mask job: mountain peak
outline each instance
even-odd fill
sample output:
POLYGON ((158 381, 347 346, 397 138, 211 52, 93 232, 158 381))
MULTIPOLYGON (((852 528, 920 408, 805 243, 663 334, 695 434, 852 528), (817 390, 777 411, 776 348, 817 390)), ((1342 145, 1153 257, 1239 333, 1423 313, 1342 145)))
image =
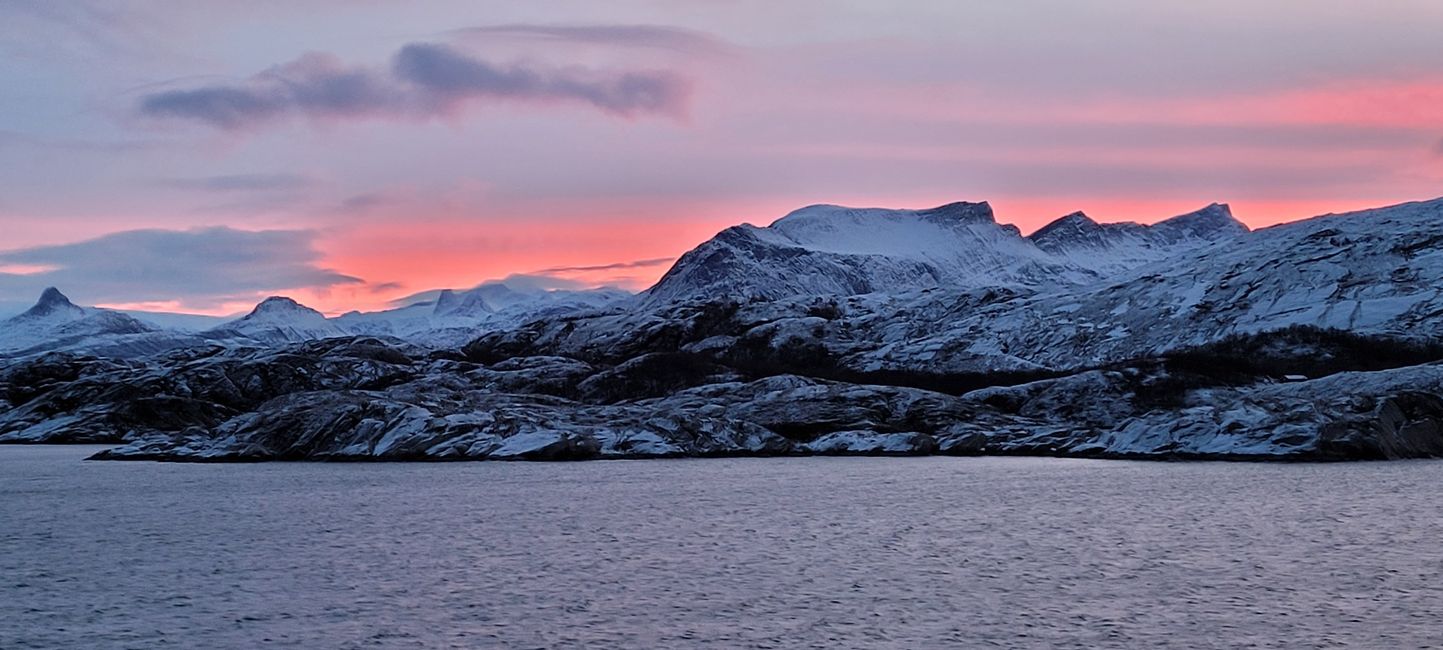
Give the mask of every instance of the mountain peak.
POLYGON ((41 317, 59 313, 68 313, 76 317, 83 313, 83 309, 73 304, 64 294, 54 287, 48 287, 42 293, 35 305, 25 312, 21 316, 34 317, 41 317))
POLYGON ((73 306, 73 304, 57 287, 48 287, 42 293, 36 306, 61 306, 68 305, 73 306))
POLYGON ((995 222, 995 216, 992 208, 988 202, 965 202, 959 201, 949 203, 929 209, 916 211, 919 216, 962 221, 976 221, 995 222))
POLYGON ((442 290, 438 295, 433 310, 433 314, 439 316, 450 315, 455 316, 475 316, 493 311, 487 303, 485 294, 489 285, 482 285, 475 288, 460 292, 449 289, 442 290))
POLYGON ((647 299, 656 303, 715 296, 775 298, 811 294, 849 295, 939 287, 1032 286, 1056 282, 1058 278, 1080 281, 1092 275, 1088 271, 1067 267, 1027 241, 1014 226, 997 223, 989 203, 954 202, 927 209, 856 208, 834 205, 814 205, 795 210, 764 228, 748 225, 730 228, 685 254, 649 291, 647 299))
POLYGON ((271 296, 260 302, 250 313, 246 318, 257 316, 293 314, 313 314, 319 316, 323 316, 320 312, 299 303, 292 298, 281 296, 271 296))
POLYGON ((1181 230, 1193 235, 1222 232, 1249 232, 1249 228, 1233 216, 1228 204, 1215 202, 1198 210, 1159 222, 1155 226, 1165 230, 1181 230))
POLYGON ((249 314, 206 331, 221 338, 238 336, 268 343, 290 342, 339 336, 345 334, 320 312, 303 305, 288 297, 272 296, 260 302, 249 314))
POLYGON ((1074 211, 1047 224, 1027 237, 1035 242, 1050 240, 1064 233, 1089 231, 1100 228, 1100 224, 1081 211, 1074 211))

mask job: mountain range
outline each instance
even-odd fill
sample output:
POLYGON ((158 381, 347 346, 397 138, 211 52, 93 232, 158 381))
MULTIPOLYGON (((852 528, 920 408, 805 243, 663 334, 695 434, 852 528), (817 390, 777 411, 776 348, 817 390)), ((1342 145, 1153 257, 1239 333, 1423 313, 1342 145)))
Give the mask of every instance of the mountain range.
POLYGON ((996 220, 989 204, 958 202, 920 211, 810 205, 768 225, 730 227, 681 257, 653 287, 637 296, 618 291, 524 291, 492 283, 381 312, 328 317, 286 298, 269 298, 243 317, 195 333, 155 326, 118 312, 75 306, 52 288, 28 311, 0 324, 0 440, 121 443, 102 457, 189 460, 364 458, 577 458, 736 454, 884 453, 1033 454, 1145 458, 1347 459, 1443 455, 1443 261, 1443 199, 1312 219, 1251 231, 1219 204, 1150 225, 1098 223, 1080 212, 1067 215, 1029 235, 996 220))
POLYGON ((351 312, 332 318, 282 295, 267 298, 245 315, 229 320, 207 317, 185 318, 180 314, 157 314, 75 306, 58 288, 46 288, 38 302, 26 312, 0 322, 0 359, 61 351, 86 353, 114 357, 136 357, 199 345, 217 344, 235 347, 261 347, 343 336, 364 334, 401 337, 435 347, 464 344, 479 330, 517 324, 552 312, 595 307, 632 297, 630 293, 612 288, 589 290, 545 290, 511 287, 497 281, 466 290, 440 290, 432 300, 419 300, 398 308, 376 312, 351 312))

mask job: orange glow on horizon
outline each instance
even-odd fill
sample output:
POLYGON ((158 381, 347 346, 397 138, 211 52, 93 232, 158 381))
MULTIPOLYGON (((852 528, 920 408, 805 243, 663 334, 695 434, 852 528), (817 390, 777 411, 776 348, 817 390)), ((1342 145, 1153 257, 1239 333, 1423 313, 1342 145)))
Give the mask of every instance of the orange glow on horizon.
MULTIPOLYGON (((628 268, 556 273, 557 268, 585 267, 678 257, 724 228, 746 222, 764 226, 805 202, 783 201, 788 208, 758 205, 750 215, 743 209, 714 209, 696 219, 667 219, 658 214, 627 219, 570 220, 545 222, 515 220, 481 223, 374 224, 341 233, 324 243, 324 266, 368 280, 369 285, 339 286, 324 292, 297 291, 298 299, 327 313, 388 308, 391 301, 417 292, 439 288, 465 288, 511 275, 542 272, 586 286, 615 285, 639 291, 654 283, 672 265, 668 262, 628 268), (376 291, 376 284, 398 284, 376 291)), ((1101 222, 1133 221, 1151 223, 1199 209, 1214 200, 1229 203, 1235 216, 1254 229, 1328 213, 1382 206, 1377 201, 1228 201, 1226 196, 1199 200, 1157 199, 1121 201, 1079 197, 1039 199, 1002 197, 991 201, 999 222, 1015 224, 1027 234, 1058 217, 1080 209, 1101 222)), ((859 196, 859 200, 838 202, 849 205, 925 208, 955 200, 983 200, 967 196, 906 201, 868 201, 859 196)))
MULTIPOLYGON (((320 244, 323 256, 318 266, 364 279, 364 283, 273 291, 332 316, 354 310, 372 311, 390 308, 397 299, 427 290, 446 288, 464 289, 514 274, 542 274, 577 288, 611 285, 635 291, 646 289, 671 267, 672 260, 725 228, 743 223, 765 226, 790 211, 816 201, 780 198, 734 205, 717 202, 644 203, 630 214, 620 210, 599 218, 550 218, 473 221, 451 218, 406 224, 368 221, 340 231, 330 230, 320 244)), ((906 199, 855 195, 831 202, 862 207, 926 208, 957 200, 989 200, 1000 223, 1017 225, 1026 235, 1062 215, 1081 210, 1100 222, 1130 221, 1151 223, 1196 210, 1213 201, 1229 203, 1235 216, 1254 229, 1324 214, 1371 208, 1401 201, 1338 201, 1230 200, 1226 197, 1112 200, 1093 197, 986 197, 930 195, 906 199)), ((246 314, 265 294, 228 300, 209 308, 198 309, 175 300, 97 305, 105 308, 226 316, 246 314)))

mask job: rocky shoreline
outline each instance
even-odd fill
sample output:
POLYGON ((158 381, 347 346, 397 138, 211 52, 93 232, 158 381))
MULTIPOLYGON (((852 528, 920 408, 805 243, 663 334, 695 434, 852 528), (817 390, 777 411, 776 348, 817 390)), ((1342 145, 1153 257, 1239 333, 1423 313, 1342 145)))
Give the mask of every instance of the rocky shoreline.
POLYGON ((56 354, 8 367, 0 377, 13 404, 0 413, 0 443, 117 443, 96 459, 219 462, 274 460, 566 460, 799 455, 1023 455, 1166 460, 1340 460, 1443 457, 1443 367, 1429 364, 1372 372, 1342 372, 1310 381, 1183 388, 1165 396, 1147 387, 1170 377, 1168 368, 1140 364, 952 395, 919 388, 848 383, 789 374, 750 378, 725 367, 708 368, 688 386, 650 386, 628 371, 557 357, 512 358, 492 365, 442 357, 399 342, 364 337, 313 342, 276 350, 218 350, 126 363, 56 354))

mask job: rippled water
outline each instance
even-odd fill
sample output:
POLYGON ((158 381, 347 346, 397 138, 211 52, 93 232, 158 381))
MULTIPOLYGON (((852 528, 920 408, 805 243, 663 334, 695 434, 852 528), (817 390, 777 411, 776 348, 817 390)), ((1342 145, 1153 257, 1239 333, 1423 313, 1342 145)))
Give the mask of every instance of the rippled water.
POLYGON ((1330 647, 1391 648, 1440 647, 1443 634, 1443 462, 1411 462, 1321 465, 1167 464, 1045 459, 823 458, 527 463, 194 465, 81 461, 91 448, 0 447, 0 648, 738 647, 1271 648, 1330 647))

